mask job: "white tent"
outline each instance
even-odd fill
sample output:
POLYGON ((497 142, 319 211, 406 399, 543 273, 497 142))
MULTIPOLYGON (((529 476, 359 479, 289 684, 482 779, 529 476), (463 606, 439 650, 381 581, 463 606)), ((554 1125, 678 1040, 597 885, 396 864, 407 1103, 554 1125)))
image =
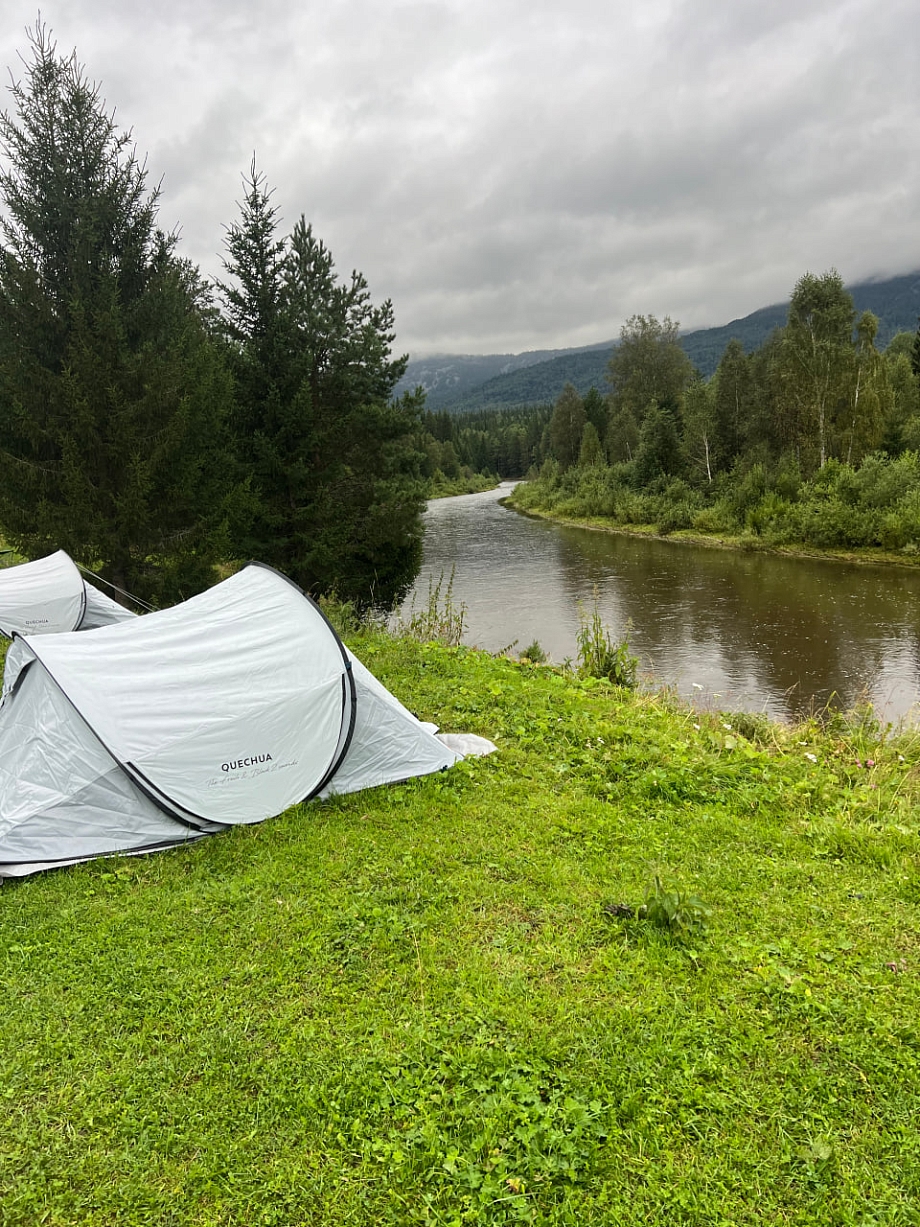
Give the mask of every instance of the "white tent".
POLYGON ((76 565, 66 552, 61 550, 44 558, 0 570, 0 634, 10 638, 15 633, 32 635, 91 629, 134 618, 134 614, 117 603, 87 582, 76 565))
MULTIPOLYGON (((16 636, 7 657, 0 714, 0 876, 16 876, 101 855, 141 852, 193 840, 235 824, 260 822, 299 801, 406 779, 444 769, 463 757, 405 709, 346 649, 318 607, 284 576, 261 564, 251 564, 231 578, 179 606, 78 635, 16 636)), ((484 742, 473 753, 495 748, 484 742)))

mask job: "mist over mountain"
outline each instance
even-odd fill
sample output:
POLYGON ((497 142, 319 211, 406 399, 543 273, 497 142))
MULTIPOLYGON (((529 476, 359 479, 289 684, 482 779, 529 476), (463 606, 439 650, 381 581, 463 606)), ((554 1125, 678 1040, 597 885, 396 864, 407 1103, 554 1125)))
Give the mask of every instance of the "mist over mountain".
MULTIPOLYGON (((462 413, 488 408, 541 404, 554 401, 568 381, 583 395, 593 386, 606 392, 606 368, 615 340, 581 348, 531 351, 516 355, 442 355, 410 360, 407 371, 396 390, 399 395, 420 385, 427 391, 426 405, 429 410, 462 413)), ((706 377, 712 376, 730 339, 739 339, 748 353, 761 346, 773 330, 786 323, 788 301, 764 307, 724 325, 687 332, 680 341, 696 368, 706 377)), ((883 349, 898 331, 916 331, 920 307, 920 270, 892 278, 873 280, 849 286, 857 313, 870 309, 880 320, 876 345, 883 349)))

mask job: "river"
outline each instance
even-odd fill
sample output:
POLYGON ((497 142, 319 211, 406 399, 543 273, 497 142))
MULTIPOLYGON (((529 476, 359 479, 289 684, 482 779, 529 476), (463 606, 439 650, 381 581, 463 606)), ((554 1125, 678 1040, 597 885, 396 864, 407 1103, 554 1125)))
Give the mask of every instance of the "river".
POLYGON ((646 684, 667 684, 699 706, 764 712, 779 719, 795 718, 830 702, 846 708, 869 698, 883 720, 915 719, 920 698, 920 571, 715 549, 569 527, 526 517, 499 505, 514 485, 507 483, 495 491, 430 501, 425 516, 424 564, 412 595, 418 605, 426 602, 429 580, 454 573, 453 599, 467 606, 465 641, 495 652, 513 645, 516 654, 535 639, 556 663, 575 657, 580 605, 590 609, 596 589, 601 615, 617 640, 627 631, 646 684))

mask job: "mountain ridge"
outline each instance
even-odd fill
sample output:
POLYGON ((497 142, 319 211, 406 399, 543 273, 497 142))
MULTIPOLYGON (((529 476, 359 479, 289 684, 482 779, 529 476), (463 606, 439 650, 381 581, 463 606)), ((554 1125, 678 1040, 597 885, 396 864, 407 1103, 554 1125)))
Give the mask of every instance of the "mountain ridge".
MULTIPOLYGON (((565 383, 570 381, 582 395, 593 386, 606 392, 606 367, 616 340, 567 349, 527 351, 517 355, 437 355, 410 361, 406 373, 396 388, 397 394, 424 386, 429 410, 460 414, 488 408, 543 404, 555 400, 565 383)), ((729 340, 738 338, 748 353, 763 343, 775 328, 786 322, 788 301, 765 306, 723 325, 693 330, 680 336, 680 342, 697 369, 707 378, 714 372, 729 340)), ((898 331, 915 331, 920 310, 920 270, 888 278, 874 278, 848 286, 858 314, 869 309, 879 318, 878 346, 882 349, 898 331)))

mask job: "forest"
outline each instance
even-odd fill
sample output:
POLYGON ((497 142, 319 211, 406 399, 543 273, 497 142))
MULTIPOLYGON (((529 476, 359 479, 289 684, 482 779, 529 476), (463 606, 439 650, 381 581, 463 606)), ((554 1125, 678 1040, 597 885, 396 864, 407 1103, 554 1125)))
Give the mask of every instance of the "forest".
POLYGON ((565 387, 554 404, 453 414, 427 411, 422 388, 399 393, 409 358, 396 356, 393 303, 375 303, 361 273, 340 277, 331 253, 304 216, 284 235, 267 179, 252 160, 237 217, 225 227, 223 280, 208 281, 158 223, 159 187, 149 187, 145 165, 74 54, 62 56, 40 22, 9 110, 0 116, 0 204, 0 537, 25 558, 62 548, 114 584, 156 604, 189 597, 239 560, 255 556, 277 567, 315 596, 332 593, 361 607, 393 608, 419 572, 425 498, 483 488, 501 477, 531 477, 515 497, 519 506, 563 516, 605 518, 613 523, 845 548, 871 546, 909 554, 920 549, 920 349, 916 336, 901 332, 880 350, 876 316, 856 309, 837 272, 805 275, 795 287, 786 322, 752 353, 732 339, 710 379, 695 370, 670 319, 636 315, 627 321, 607 363, 605 389, 565 387))
POLYGON ((529 475, 530 481, 514 494, 515 505, 568 518, 601 518, 622 526, 650 527, 661 534, 685 531, 779 545, 803 544, 828 549, 874 548, 910 556, 920 549, 920 334, 898 333, 882 351, 876 345, 878 321, 870 311, 858 315, 837 271, 804 275, 794 287, 786 323, 750 354, 737 339, 729 342, 711 379, 701 378, 678 342, 678 324, 638 314, 627 321, 607 366, 607 394, 593 388, 584 397, 568 385, 551 408, 495 413, 460 419, 448 440, 461 463, 476 466, 480 458, 499 476, 529 475))
POLYGON ((178 250, 178 234, 164 232, 158 221, 159 188, 150 186, 131 133, 123 130, 75 55, 61 55, 41 22, 33 30, 23 78, 11 86, 12 108, 0 116, 2 239, 0 258, 0 538, 27 559, 62 549, 113 584, 157 605, 183 599, 212 584, 221 570, 252 556, 275 566, 316 597, 331 592, 360 606, 392 607, 417 574, 421 556, 421 513, 429 487, 423 469, 421 397, 393 395, 408 360, 392 355, 395 330, 392 302, 375 304, 362 274, 340 278, 329 250, 302 216, 289 234, 281 233, 271 190, 252 160, 237 218, 225 228, 224 281, 210 282, 178 250))

